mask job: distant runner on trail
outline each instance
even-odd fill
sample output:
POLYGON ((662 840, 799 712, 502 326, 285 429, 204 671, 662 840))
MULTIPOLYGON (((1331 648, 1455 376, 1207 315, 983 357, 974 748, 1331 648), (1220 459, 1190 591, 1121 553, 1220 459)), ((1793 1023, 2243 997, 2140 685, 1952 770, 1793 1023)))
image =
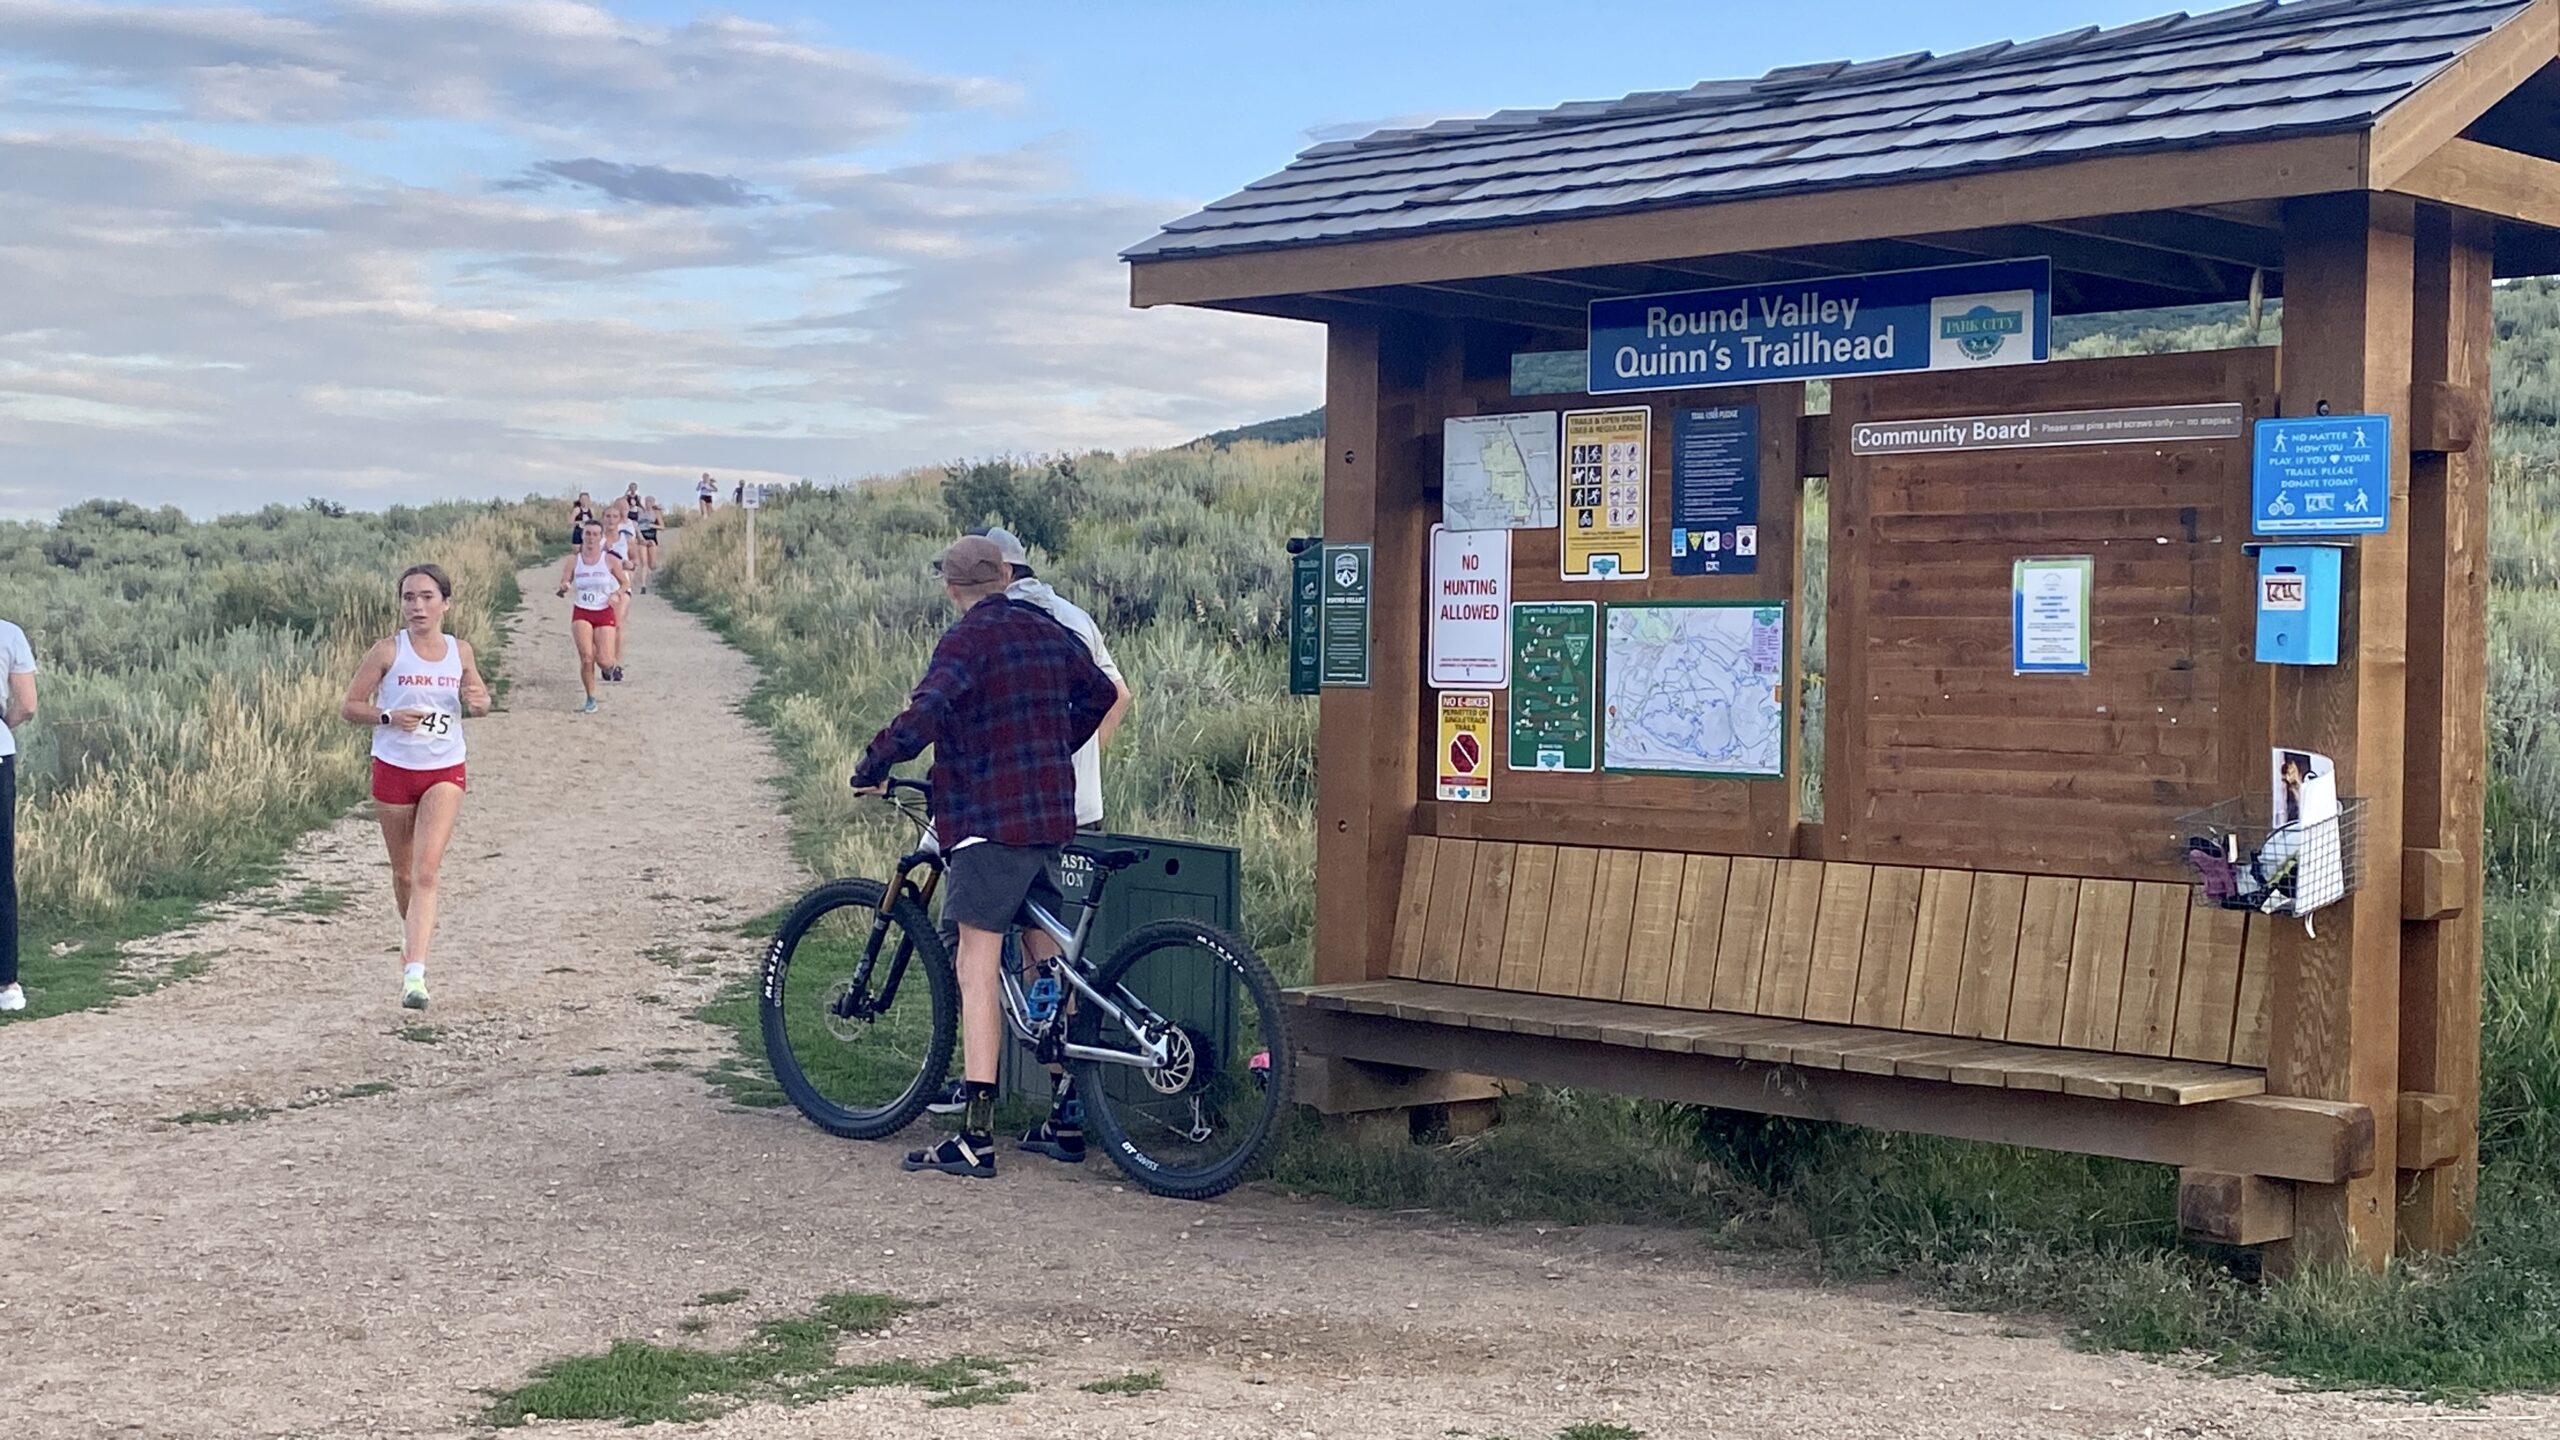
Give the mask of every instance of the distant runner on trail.
POLYGON ((0 703, 0 1011, 22 1011, 26 1004, 20 976, 18 897, 15 874, 15 827, 17 752, 14 732, 25 727, 37 712, 36 658, 24 630, 14 623, 0 620, 0 674, 5 674, 6 696, 0 703))
POLYGON ((622 501, 616 501, 608 511, 607 524, 612 536, 606 547, 609 553, 621 563, 623 584, 609 602, 616 624, 616 631, 611 647, 613 662, 604 679, 619 684, 624 678, 622 661, 628 611, 633 597, 639 547, 639 526, 622 501))
POLYGON ((596 524, 596 513, 589 493, 582 490, 570 506, 571 524, 570 542, 574 546, 580 543, 586 530, 596 524))
POLYGON ((935 837, 948 857, 942 914, 957 925, 965 1106, 960 1134, 906 1156, 901 1167, 989 1179, 996 1174, 992 1125, 1004 1025, 999 967, 1002 939, 1030 897, 1061 905, 1057 867, 1062 848, 1075 835, 1073 752, 1091 737, 1115 702, 1116 690, 1076 639, 1038 608, 1005 595, 1011 570, 994 541, 972 535, 950 545, 938 565, 947 595, 962 615, 942 636, 905 709, 870 741, 851 779, 862 793, 883 793, 893 767, 933 747, 932 810, 935 837))
POLYGON ((714 508, 716 492, 716 483, 709 473, 705 472, 701 477, 696 489, 700 512, 705 515, 711 514, 714 508))
POLYGON ((663 516, 658 500, 653 496, 645 499, 638 513, 641 564, 639 590, 643 594, 648 593, 652 575, 657 565, 663 516))
POLYGON ((395 901, 404 922, 402 1006, 426 1009, 425 967, 437 916, 440 866, 458 820, 466 783, 462 717, 488 714, 491 695, 468 645, 442 631, 452 584, 439 566, 421 563, 402 573, 399 590, 403 629, 372 646, 359 664, 341 708, 345 721, 373 728, 373 797, 393 872, 395 901))
POLYGON ((565 560, 556 594, 567 597, 574 591, 571 631, 579 662, 585 700, 580 713, 594 714, 600 707, 596 689, 600 673, 605 680, 618 679, 621 630, 614 600, 625 589, 627 573, 619 560, 604 549, 602 527, 591 527, 582 546, 565 560))

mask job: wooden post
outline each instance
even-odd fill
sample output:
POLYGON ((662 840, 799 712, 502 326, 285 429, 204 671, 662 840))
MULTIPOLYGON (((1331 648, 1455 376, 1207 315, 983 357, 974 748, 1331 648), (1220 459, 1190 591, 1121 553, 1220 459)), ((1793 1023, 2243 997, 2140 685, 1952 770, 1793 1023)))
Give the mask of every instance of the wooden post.
POLYGON ((746 510, 745 533, 746 563, 746 588, 751 591, 757 586, 757 571, 756 508, 749 506, 746 510))
MULTIPOLYGON (((2338 665, 2276 669, 2270 742, 2327 753, 2336 761, 2341 795, 2364 798, 2361 880, 2357 890, 2316 915, 2316 937, 2296 922, 2279 925, 2271 981, 2268 1083, 2270 1093, 2357 1103, 2372 1111, 2379 1160, 2371 1173, 2336 1185, 2303 1185, 2297 1195, 2295 1237, 2270 1249, 2269 1262, 2279 1268, 2349 1261, 2379 1270, 2394 1252, 2398 1064, 2403 735, 2407 676, 2409 537, 2407 450, 2394 447, 2390 531, 2360 537, 2349 559, 2338 665)), ((2414 205, 2400 196, 2353 191, 2285 202, 2285 310, 2280 385, 2284 415, 2386 413, 2405 436, 2408 419, 2414 205)))
MULTIPOLYGON (((2423 454, 2413 461, 2407 525, 2410 551, 2405 847, 2458 856, 2426 909, 2451 912, 2403 924, 2399 1085, 2450 1099, 2454 1151, 2451 1163, 2405 1173, 2399 1192, 2398 1234, 2403 1249, 2445 1251, 2468 1238, 2477 1183, 2485 770, 2488 487, 2491 463, 2485 432, 2458 452, 2423 454)), ((2418 387, 2449 386, 2487 405, 2492 333, 2490 223, 2483 217, 2427 205, 2419 211, 2416 231, 2412 377, 2418 387)))
POLYGON ((1371 684, 1365 688, 1327 687, 1319 699, 1315 975, 1317 983, 1362 981, 1386 976, 1404 856, 1418 796, 1421 651, 1418 603, 1424 584, 1427 521, 1410 440, 1426 340, 1421 326, 1394 316, 1335 322, 1329 326, 1322 525, 1327 542, 1373 544, 1371 684))

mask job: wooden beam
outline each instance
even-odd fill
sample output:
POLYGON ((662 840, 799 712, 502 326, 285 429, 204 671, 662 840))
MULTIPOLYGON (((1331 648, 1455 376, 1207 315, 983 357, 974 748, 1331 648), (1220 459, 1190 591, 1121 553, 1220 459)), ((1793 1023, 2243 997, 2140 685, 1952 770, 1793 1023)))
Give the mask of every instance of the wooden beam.
MULTIPOLYGON (((2395 1154, 2400 951, 2400 853, 2403 741, 2408 660, 2409 530, 2361 536, 2349 560, 2339 664, 2323 667, 2275 666, 2270 745, 2321 752, 2334 758, 2340 794, 2363 797, 2366 844, 2360 887, 2320 913, 2317 926, 2278 926, 2271 978, 2268 1074, 2270 1092, 2365 1105, 2375 1115, 2379 1153, 2395 1154)), ((2403 197, 2353 193, 2294 200, 2285 208, 2288 292, 2281 356, 2280 392, 2284 414, 2389 414, 2395 434, 2406 434, 2410 381, 2414 206, 2403 197)), ((2382 1269, 2394 1252, 2393 1185, 2386 1171, 2341 1185, 2307 1187, 2298 1197, 2297 1234, 2270 1259, 2282 1266, 2346 1262, 2382 1269)), ((2391 508, 2405 514, 2410 468, 2405 450, 2392 456, 2391 508)))
POLYGON ((1874 1128, 2332 1184, 2375 1168, 2372 1116, 2362 1106, 2260 1095, 2181 1107, 1761 1063, 1543 1035, 1489 1031, 1404 1019, 1294 1007, 1290 1022, 1303 1052, 1483 1074, 1735 1110, 1842 1122, 1874 1128))
POLYGON ((2116 215, 2058 222, 2049 228, 2067 233, 2102 237, 2123 243, 2222 261, 2238 267, 2271 271, 2280 270, 2282 263, 2281 231, 2195 211, 2116 215))
POLYGON ((2376 189, 2395 189, 2401 177, 2434 155, 2498 103, 2560 57, 2560 0, 2540 0, 2508 19, 2417 90, 2391 106, 2373 126, 2369 139, 2370 185, 2376 189))
MULTIPOLYGON (((2446 1164, 2418 1168, 2399 1189, 2399 1235, 2403 1249, 2447 1250, 2469 1236, 2476 1191, 2483 919, 2488 603, 2489 446, 2476 444, 2414 460, 2407 526, 2410 561, 2403 844, 2418 861, 2402 888, 2403 914, 2420 913, 2400 928, 2398 1085, 2449 1098, 2457 1149, 2446 1164)), ((2419 397, 2447 387, 2485 405, 2492 343, 2490 223, 2482 216, 2423 209, 2416 247, 2412 369, 2419 397)), ((2392 831, 2368 832, 2386 844, 2392 831)))
POLYGON ((2393 193, 2548 229, 2560 229, 2560 162, 2455 138, 2401 176, 2390 188, 2393 193))
POLYGON ((1373 544, 1371 686, 1327 687, 1319 699, 1320 746, 1326 760, 1318 774, 1315 974, 1322 980, 1372 979, 1388 973, 1394 916, 1417 782, 1421 673, 1419 625, 1399 623, 1403 597, 1422 593, 1427 528, 1419 474, 1409 459, 1426 349, 1444 339, 1437 325, 1390 314, 1374 322, 1338 322, 1329 330, 1322 519, 1327 540, 1373 544))
MULTIPOLYGON (((2402 1171, 2423 1172, 2453 1165, 2470 1147, 2474 1132, 2462 1103, 2452 1096, 2411 1090, 2398 1097, 2397 1165, 2402 1171)), ((2414 1183, 2419 1177, 2407 1177, 2414 1183)))
POLYGON ((2403 854, 2401 918, 2406 922, 2436 921, 2462 914, 2471 902, 2467 859, 2458 848, 2406 848, 2403 854))
POLYGON ((1508 1088, 1500 1079, 1454 1072, 1420 1070, 1335 1057, 1306 1056, 1295 1073, 1293 1095, 1296 1100, 1327 1116, 1502 1098, 1508 1088))
POLYGON ((2343 133, 2140 155, 2100 157, 1982 174, 1932 177, 1853 189, 1730 200, 1718 204, 1228 254, 1142 257, 1131 263, 1133 305, 1198 304, 1238 298, 1713 257, 1828 242, 1931 236, 1994 225, 2039 223, 2122 213, 2130 206, 2164 209, 2362 189, 2365 183, 2363 135, 2343 133))
POLYGON ((2421 456, 2465 453, 2486 442, 2489 422, 2489 401, 2486 391, 2451 381, 2420 379, 2412 384, 2410 449, 2421 456))
POLYGON ((2180 1171, 2178 1199, 2181 1232, 2196 1240, 2227 1245, 2256 1246, 2290 1238, 2294 1234, 2296 1188, 2292 1183, 2258 1176, 2189 1168, 2180 1171))

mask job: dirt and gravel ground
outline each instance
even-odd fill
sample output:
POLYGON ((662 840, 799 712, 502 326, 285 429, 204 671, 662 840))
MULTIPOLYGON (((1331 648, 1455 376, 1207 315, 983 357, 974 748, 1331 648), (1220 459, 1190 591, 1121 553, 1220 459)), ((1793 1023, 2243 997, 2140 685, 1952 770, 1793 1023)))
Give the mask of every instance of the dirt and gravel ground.
MULTIPOLYGON (((616 1338, 671 1338, 686 1315, 717 1316, 703 1343, 723 1344, 832 1290, 873 1290, 936 1303, 849 1356, 1011 1356, 1032 1388, 1000 1409, 928 1410, 913 1390, 867 1390, 800 1410, 762 1404, 683 1431, 746 1440, 791 1436, 1548 1436, 1573 1423, 1614 1422, 1658 1436, 2463 1436, 2560 1433, 2543 1399, 2451 1412, 2076 1352, 2039 1325, 1939 1312, 1891 1290, 1842 1293, 1714 1255, 1678 1232, 1485 1230, 1249 1191, 1203 1207, 1126 1192, 1099 1159, 1081 1172, 1024 1160, 991 1185, 898 1174, 889 1148, 834 1141, 788 1114, 731 1109, 694 1074, 723 1044, 686 1012, 754 958, 736 926, 800 888, 768 785, 775 760, 733 707, 752 679, 748 663, 654 596, 636 602, 627 681, 599 717, 578 717, 562 608, 530 574, 507 711, 471 726, 472 793, 452 858, 428 1030, 395 1007, 397 930, 371 821, 352 817, 301 847, 287 881, 158 946, 161 958, 204 957, 207 973, 107 1011, 0 1029, 0 1436, 475 1435, 488 1396, 551 1356, 600 1351, 616 1338), (1075 1387, 1131 1369, 1163 1371, 1163 1392, 1104 1398, 1075 1387), (219 1124, 175 1124, 179 1114, 264 1107, 276 1113, 219 1124), (744 1301, 693 1310, 698 1294, 736 1288, 744 1301)), ((543 1425, 531 1434, 606 1435, 612 1425, 543 1425)))

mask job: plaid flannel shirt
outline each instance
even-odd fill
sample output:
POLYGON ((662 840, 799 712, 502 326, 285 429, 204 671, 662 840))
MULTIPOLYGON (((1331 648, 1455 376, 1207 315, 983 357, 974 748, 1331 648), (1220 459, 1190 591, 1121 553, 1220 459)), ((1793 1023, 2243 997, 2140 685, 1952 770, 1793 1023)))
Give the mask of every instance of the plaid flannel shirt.
POLYGON ((1018 846, 1055 846, 1072 840, 1076 830, 1073 752, 1093 735, 1117 698, 1117 690, 1074 635, 1036 606, 1000 596, 973 604, 944 634, 905 709, 872 739, 852 777, 857 787, 881 783, 894 766, 934 747, 932 808, 937 836, 946 849, 971 838, 1018 846))

